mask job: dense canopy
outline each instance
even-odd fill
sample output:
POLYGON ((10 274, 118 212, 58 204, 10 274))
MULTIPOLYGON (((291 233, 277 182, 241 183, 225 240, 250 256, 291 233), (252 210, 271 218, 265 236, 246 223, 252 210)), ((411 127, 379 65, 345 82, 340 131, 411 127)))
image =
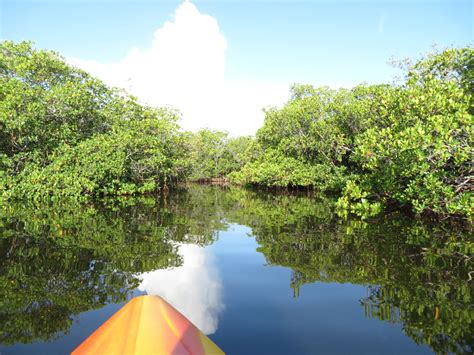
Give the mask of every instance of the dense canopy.
POLYGON ((169 108, 155 108, 142 105, 137 99, 117 89, 111 88, 87 73, 70 65, 57 53, 35 49, 31 43, 5 41, 0 44, 0 197, 13 200, 84 200, 110 195, 144 194, 166 189, 187 181, 230 181, 238 184, 285 188, 305 187, 336 193, 339 198, 337 206, 340 215, 356 214, 364 218, 376 215, 386 207, 410 210, 420 214, 471 219, 474 208, 472 168, 474 54, 473 48, 450 49, 430 55, 405 69, 406 78, 397 84, 361 85, 351 89, 315 88, 309 85, 294 85, 291 89, 291 99, 281 108, 268 108, 265 113, 265 121, 255 137, 230 137, 227 133, 205 129, 192 134, 179 128, 179 112, 169 108))
POLYGON ((296 85, 292 89, 292 97, 282 109, 267 110, 264 126, 256 133, 262 154, 232 175, 234 181, 247 184, 282 187, 295 186, 311 186, 320 190, 329 190, 341 193, 338 205, 342 213, 352 212, 364 217, 376 214, 385 206, 392 205, 409 208, 418 213, 427 213, 442 216, 456 215, 470 218, 474 207, 472 166, 473 156, 473 106, 474 50, 470 48, 454 49, 431 55, 407 69, 406 79, 397 85, 362 85, 349 90, 335 90, 296 85))

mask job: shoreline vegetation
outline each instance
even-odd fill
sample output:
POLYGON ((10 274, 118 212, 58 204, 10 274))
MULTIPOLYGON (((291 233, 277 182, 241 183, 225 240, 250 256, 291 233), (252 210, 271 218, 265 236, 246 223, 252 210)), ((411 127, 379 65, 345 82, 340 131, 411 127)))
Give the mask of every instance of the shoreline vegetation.
POLYGON ((105 84, 82 70, 71 66, 56 52, 35 49, 31 42, 0 42, 0 200, 33 202, 84 201, 107 196, 140 195, 168 189, 191 181, 282 189, 309 189, 337 196, 335 207, 340 216, 355 215, 364 218, 375 216, 388 208, 412 211, 416 215, 471 222, 474 209, 473 143, 474 49, 470 47, 449 49, 428 55, 414 64, 404 64, 405 79, 395 84, 360 85, 350 89, 315 88, 309 85, 292 85, 290 100, 281 108, 266 108, 264 124, 253 137, 231 137, 225 132, 203 129, 195 133, 183 131, 179 125, 180 113, 172 108, 155 108, 142 105, 136 98, 105 84))

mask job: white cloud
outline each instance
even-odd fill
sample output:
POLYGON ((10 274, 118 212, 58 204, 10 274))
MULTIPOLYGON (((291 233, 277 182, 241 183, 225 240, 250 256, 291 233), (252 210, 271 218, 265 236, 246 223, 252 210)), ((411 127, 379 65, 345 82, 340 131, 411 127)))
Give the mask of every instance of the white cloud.
POLYGON ((268 84, 257 82, 238 82, 225 80, 225 60, 227 43, 215 18, 209 15, 203 14, 190 1, 185 1, 176 10, 173 18, 156 31, 149 48, 145 49, 132 48, 121 61, 111 64, 75 59, 70 60, 73 64, 90 72, 111 85, 124 88, 136 96, 145 103, 156 106, 169 105, 176 107, 183 113, 182 127, 194 130, 204 127, 229 131, 232 135, 253 134, 263 123, 263 107, 271 105, 279 105, 285 102, 288 96, 288 86, 268 84))
POLYGON ((183 264, 181 267, 167 270, 158 270, 140 275, 143 280, 138 289, 145 291, 150 295, 159 295, 173 306, 185 316, 205 334, 213 334, 217 330, 218 324, 218 317, 224 306, 222 299, 222 289, 221 280, 218 272, 214 265, 214 257, 208 249, 193 245, 180 245, 179 252, 183 258, 183 264))

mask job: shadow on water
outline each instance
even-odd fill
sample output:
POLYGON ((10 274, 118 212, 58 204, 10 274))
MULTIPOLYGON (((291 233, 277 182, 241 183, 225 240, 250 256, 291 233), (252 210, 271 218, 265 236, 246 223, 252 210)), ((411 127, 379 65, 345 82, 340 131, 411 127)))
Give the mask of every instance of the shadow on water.
POLYGON ((474 324, 473 287, 469 272, 473 269, 470 233, 454 226, 431 225, 400 215, 388 215, 368 221, 338 219, 334 212, 332 199, 305 194, 273 194, 235 188, 192 186, 186 191, 179 191, 157 198, 111 201, 92 206, 47 206, 9 205, 0 207, 0 344, 7 345, 64 337, 79 314, 128 299, 146 277, 161 277, 158 271, 183 265, 183 256, 177 251, 185 245, 207 246, 216 241, 219 231, 226 230, 231 223, 249 226, 259 245, 257 251, 263 254, 268 264, 286 267, 292 270, 290 285, 296 298, 304 289, 304 285, 320 281, 366 285, 368 295, 360 300, 361 311, 368 317, 403 325, 403 331, 417 343, 429 345, 436 352, 472 353, 474 341, 473 330, 474 324))

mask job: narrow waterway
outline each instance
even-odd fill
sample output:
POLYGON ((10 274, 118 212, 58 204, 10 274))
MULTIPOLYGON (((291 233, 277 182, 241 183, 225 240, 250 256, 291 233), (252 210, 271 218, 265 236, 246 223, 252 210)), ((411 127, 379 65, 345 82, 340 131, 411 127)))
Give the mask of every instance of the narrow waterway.
POLYGON ((304 194, 284 195, 230 188, 193 186, 188 189, 156 198, 113 201, 95 206, 3 206, 0 215, 0 354, 61 354, 70 352, 129 299, 143 293, 161 296, 178 309, 228 354, 396 354, 445 352, 472 353, 474 320, 473 287, 468 274, 474 265, 465 255, 447 248, 445 241, 454 238, 467 240, 466 231, 425 224, 400 215, 387 215, 371 221, 342 220, 334 214, 333 201, 325 197, 304 194))

